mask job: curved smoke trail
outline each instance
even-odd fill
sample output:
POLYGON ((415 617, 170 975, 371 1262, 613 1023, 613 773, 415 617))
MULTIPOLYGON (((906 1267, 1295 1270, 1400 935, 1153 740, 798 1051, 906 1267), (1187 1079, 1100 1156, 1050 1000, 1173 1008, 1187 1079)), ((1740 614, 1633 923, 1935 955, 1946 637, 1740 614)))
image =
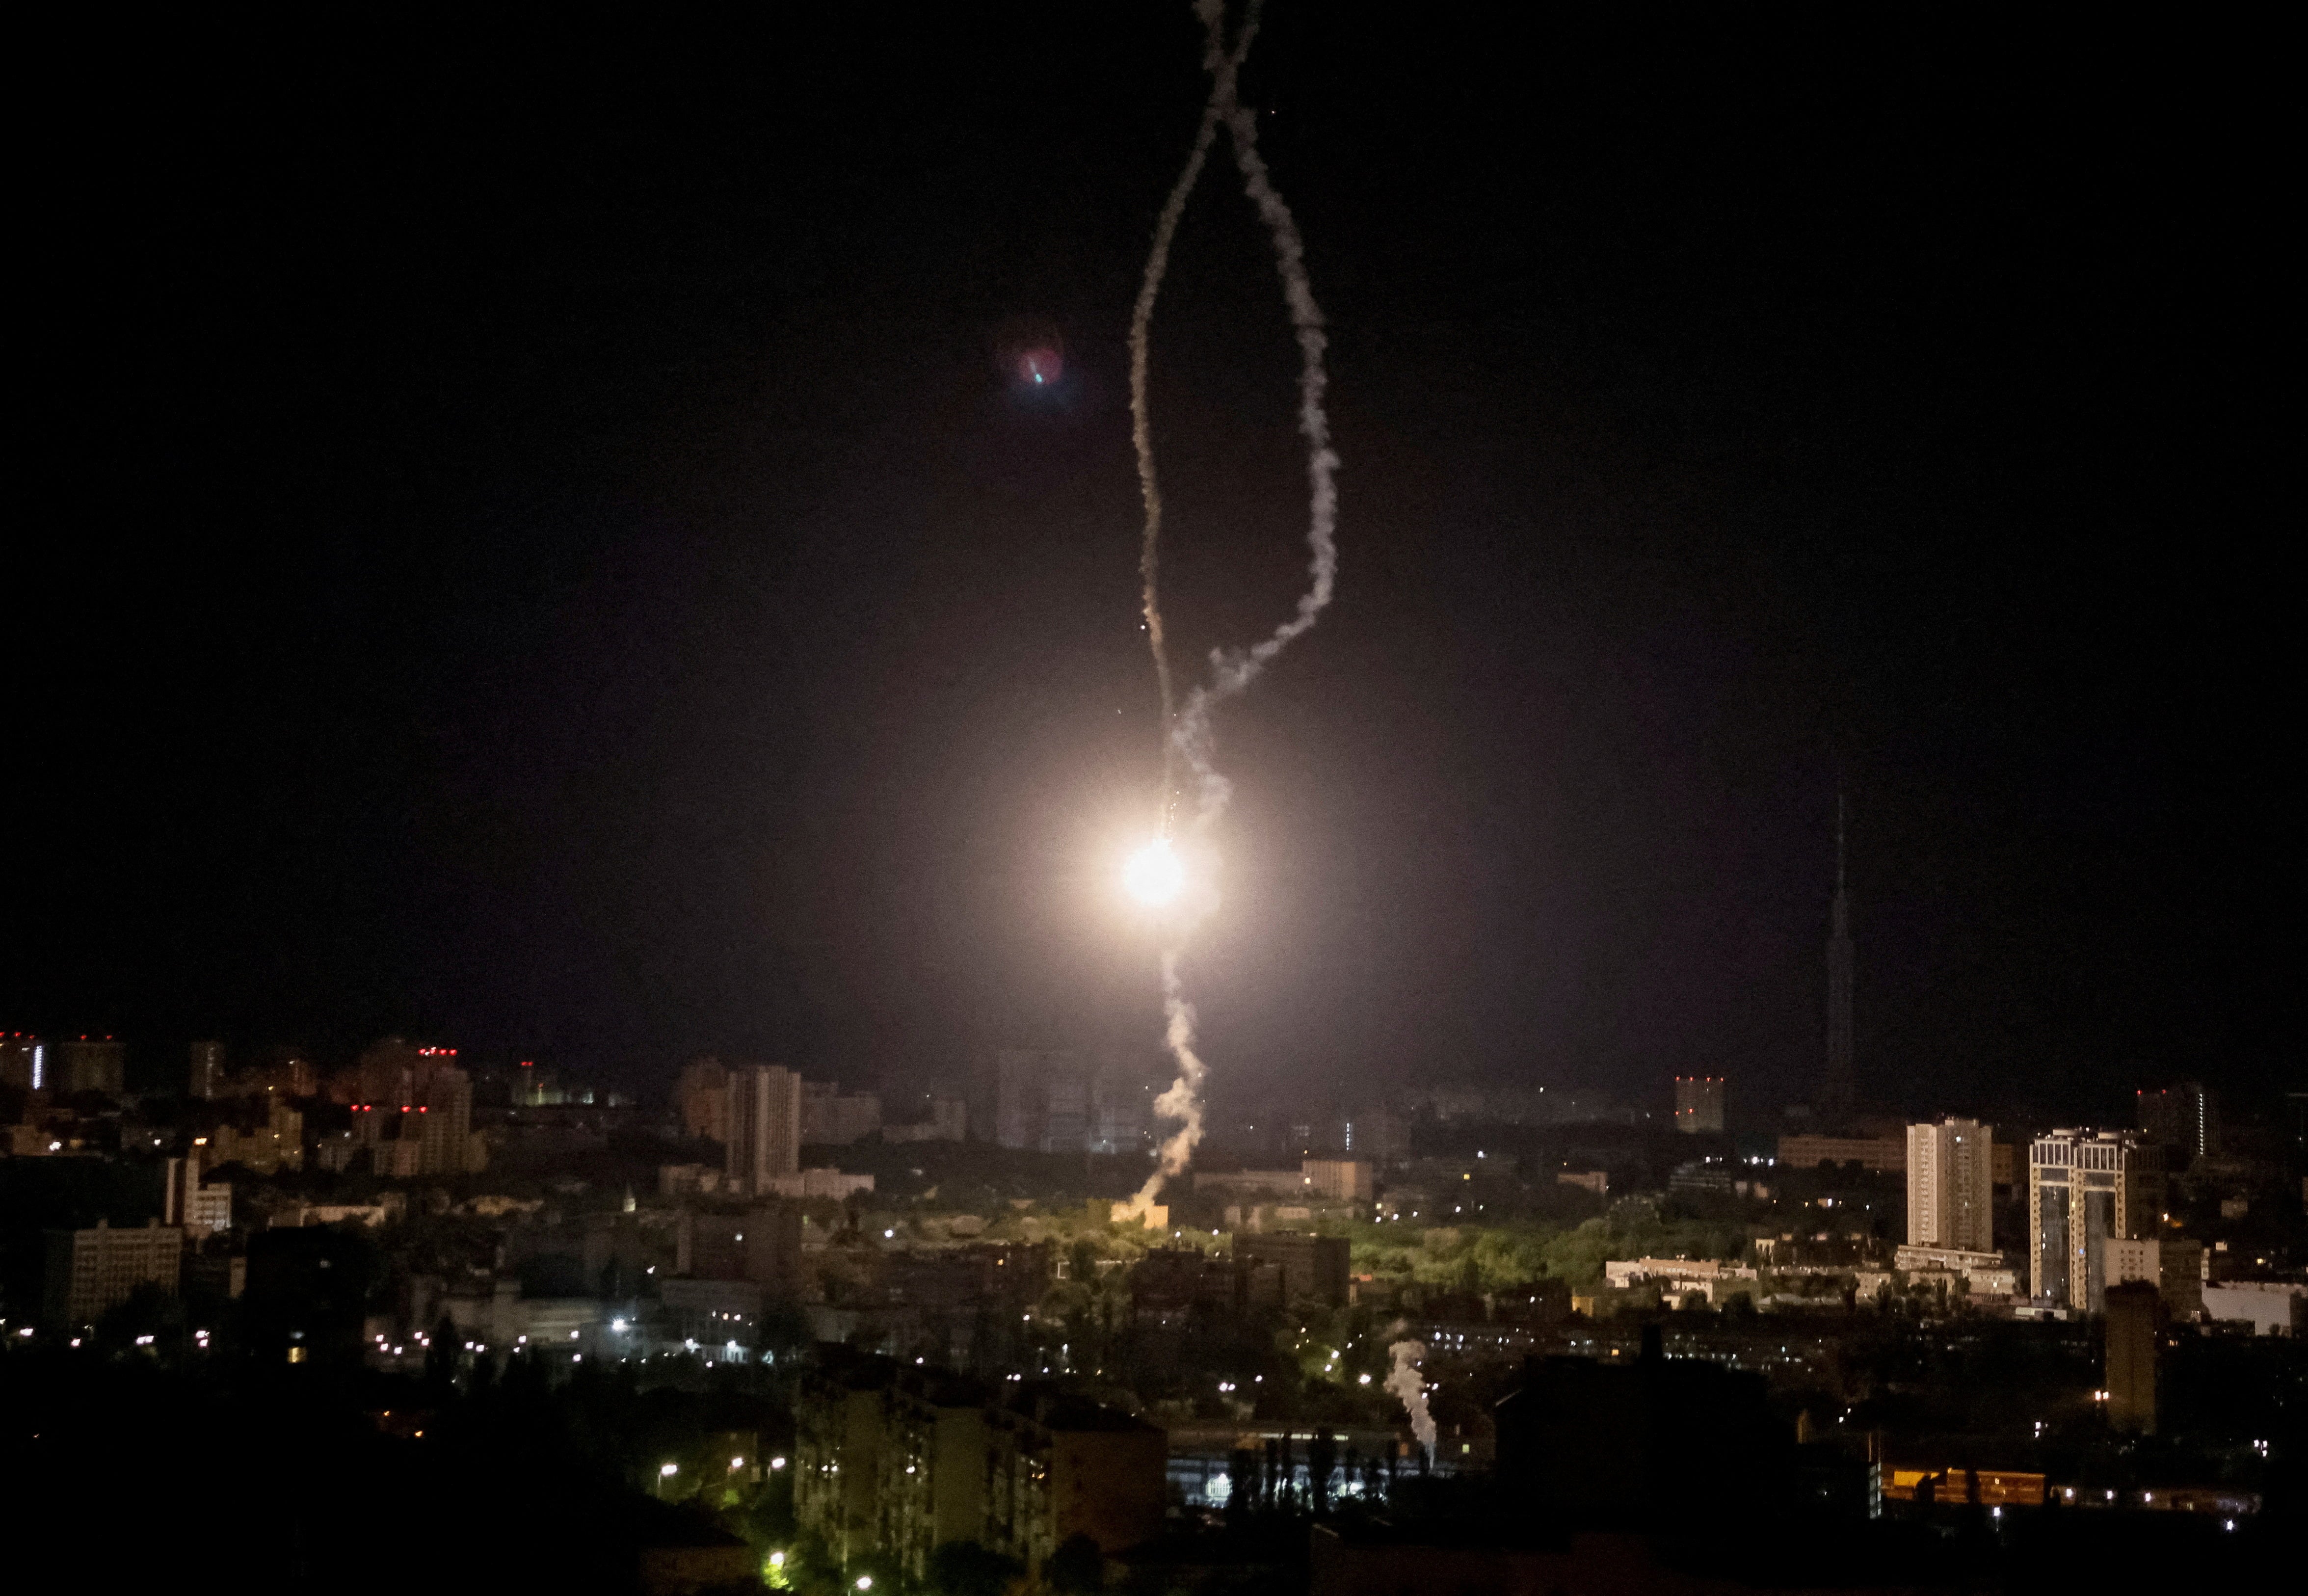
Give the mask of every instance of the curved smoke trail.
MULTIPOLYGON (((1331 600, 1336 574, 1336 456, 1325 410, 1327 333, 1304 264, 1305 246, 1292 212, 1275 188, 1257 144, 1255 116, 1237 99, 1238 73, 1259 27, 1261 0, 1252 0, 1231 50, 1225 40, 1225 0, 1197 0, 1193 9, 1206 30, 1205 64, 1213 89, 1187 163, 1161 214, 1132 320, 1131 335, 1133 436, 1147 513, 1141 558, 1145 619, 1162 691, 1165 734, 1162 835, 1171 831, 1179 762, 1194 778, 1195 804, 1190 830, 1199 839, 1219 821, 1231 798, 1231 784, 1216 770, 1213 713, 1220 703, 1244 691, 1289 643, 1310 628, 1331 600), (1227 130, 1246 193, 1270 232, 1286 302, 1300 352, 1299 430, 1306 441, 1309 480, 1309 585, 1288 618, 1248 649, 1212 651, 1210 675, 1176 708, 1158 607, 1158 572, 1161 505, 1154 464, 1147 391, 1149 327, 1178 221, 1220 125, 1227 130)), ((1144 1214, 1167 1181, 1184 1170, 1202 1134, 1201 1087, 1209 1070, 1195 1050, 1196 1014, 1184 991, 1180 965, 1187 936, 1216 902, 1207 892, 1180 919, 1161 957, 1166 1042, 1178 1067, 1178 1077, 1155 1105, 1158 1115, 1182 1122, 1160 1149, 1157 1169, 1132 1201, 1130 1211, 1144 1214)))

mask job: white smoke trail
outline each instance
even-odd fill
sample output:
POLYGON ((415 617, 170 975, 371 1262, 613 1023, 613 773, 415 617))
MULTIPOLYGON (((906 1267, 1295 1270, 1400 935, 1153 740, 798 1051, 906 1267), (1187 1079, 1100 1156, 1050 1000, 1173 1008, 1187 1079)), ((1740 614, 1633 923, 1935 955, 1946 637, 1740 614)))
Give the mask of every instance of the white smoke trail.
POLYGON ((1402 1401, 1416 1436, 1431 1462, 1434 1455, 1437 1436, 1436 1427, 1429 1411, 1425 1384, 1417 1364, 1427 1352, 1425 1344, 1414 1340, 1395 1341, 1389 1348, 1393 1365, 1384 1387, 1402 1401))
MULTIPOLYGON (((1175 764, 1182 760, 1195 779, 1195 806, 1191 832, 1199 841, 1212 829, 1230 802, 1232 785, 1215 767, 1214 713, 1219 705, 1244 690, 1282 651, 1311 627, 1332 599, 1336 572, 1336 454, 1331 446, 1324 401, 1327 385, 1325 324, 1304 265, 1304 240, 1258 150, 1255 116, 1237 98, 1238 72, 1260 25, 1260 0, 1252 0, 1232 51, 1225 43, 1225 0, 1196 0, 1194 10, 1206 33, 1205 65, 1212 79, 1212 94, 1188 165, 1161 216, 1132 331, 1133 432, 1148 513, 1142 562, 1148 627, 1162 682, 1166 718, 1171 706, 1168 668, 1162 643, 1156 587, 1160 505, 1154 470, 1145 382, 1148 329, 1176 223, 1219 123, 1227 129, 1246 192, 1270 233, 1287 305, 1301 355, 1299 430, 1306 441, 1309 485, 1309 584, 1290 617, 1248 650, 1213 650, 1210 681, 1196 686, 1167 727, 1163 831, 1168 833, 1175 764)), ((1167 1181, 1183 1172, 1203 1133, 1201 1087, 1209 1071, 1196 1051, 1196 1012, 1184 995, 1180 966, 1186 939, 1217 900, 1207 892, 1179 918, 1162 964, 1167 1044, 1178 1067, 1178 1076, 1156 1104, 1158 1113, 1182 1125, 1161 1146, 1157 1168, 1131 1203, 1131 1212, 1144 1216, 1167 1181)))
POLYGON ((1160 211, 1129 332, 1131 405, 1133 444, 1145 511, 1141 548, 1142 614, 1158 676, 1164 734, 1164 834, 1167 835, 1174 763, 1168 737, 1176 711, 1173 681, 1158 598, 1159 539, 1163 513, 1152 441, 1150 399, 1150 324, 1179 221, 1199 178, 1232 92, 1232 81, 1257 30, 1256 3, 1232 52, 1222 50, 1221 30, 1203 17, 1209 34, 1204 63, 1214 85, 1184 167, 1160 211))

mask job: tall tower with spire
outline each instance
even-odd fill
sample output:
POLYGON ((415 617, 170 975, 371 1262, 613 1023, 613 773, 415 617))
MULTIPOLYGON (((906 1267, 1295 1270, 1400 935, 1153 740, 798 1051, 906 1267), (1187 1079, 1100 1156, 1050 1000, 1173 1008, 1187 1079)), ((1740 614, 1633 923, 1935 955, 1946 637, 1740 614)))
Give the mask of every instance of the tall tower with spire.
POLYGON ((1855 1105, 1853 1013, 1854 954, 1850 928, 1846 863, 1846 815, 1844 797, 1839 792, 1837 804, 1836 875, 1828 949, 1828 1023, 1826 1067, 1821 1095, 1821 1108, 1830 1119, 1848 1116, 1855 1105))

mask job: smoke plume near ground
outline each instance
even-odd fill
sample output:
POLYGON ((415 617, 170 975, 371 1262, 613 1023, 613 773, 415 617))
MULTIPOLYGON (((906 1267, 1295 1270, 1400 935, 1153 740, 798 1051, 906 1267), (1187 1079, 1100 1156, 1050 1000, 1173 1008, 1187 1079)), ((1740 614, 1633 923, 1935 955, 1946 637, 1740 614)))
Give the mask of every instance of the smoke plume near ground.
POLYGON ((1402 1402, 1416 1436, 1431 1462, 1436 1444, 1437 1431, 1427 1403, 1426 1385, 1417 1365, 1428 1350, 1424 1343, 1410 1339, 1393 1342, 1389 1348, 1393 1365, 1384 1387, 1402 1402))
MULTIPOLYGON (((1205 63, 1213 88, 1186 167, 1162 211, 1133 317, 1131 336, 1133 436, 1147 514, 1141 556, 1145 621, 1162 691, 1165 734, 1161 834, 1167 839, 1174 824, 1180 766, 1191 776, 1193 805, 1187 834, 1205 843, 1231 799, 1232 784, 1216 769, 1214 713, 1220 704, 1246 689, 1275 658, 1312 626, 1332 598, 1336 574, 1336 470, 1324 400, 1327 386, 1325 324, 1305 268, 1303 238, 1258 150, 1255 116, 1237 100, 1237 74, 1259 29, 1260 3, 1253 0, 1231 49, 1225 39, 1225 0, 1197 0, 1194 9, 1206 31, 1205 63), (1180 216, 1221 125, 1229 135, 1246 194, 1270 233, 1286 303, 1301 355, 1298 428, 1306 442, 1309 485, 1309 584, 1289 617, 1247 649, 1213 650, 1208 676, 1176 708, 1158 604, 1160 502, 1147 393, 1151 317, 1180 216)), ((1156 1169, 1132 1201, 1131 1212, 1145 1215, 1167 1181, 1184 1170, 1202 1134, 1202 1086, 1209 1070, 1196 1050, 1196 1014, 1185 993, 1182 962, 1192 932, 1216 905, 1215 892, 1206 888, 1179 910, 1162 958, 1165 1041, 1179 1070, 1173 1085, 1157 1102, 1158 1112, 1181 1127, 1162 1143, 1156 1169)))

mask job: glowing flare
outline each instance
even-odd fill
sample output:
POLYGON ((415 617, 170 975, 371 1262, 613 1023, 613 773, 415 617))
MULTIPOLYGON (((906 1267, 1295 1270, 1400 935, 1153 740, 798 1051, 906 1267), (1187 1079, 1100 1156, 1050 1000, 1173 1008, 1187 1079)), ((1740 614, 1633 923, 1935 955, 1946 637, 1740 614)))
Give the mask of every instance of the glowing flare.
POLYGON ((1162 905, 1175 900, 1184 883, 1184 866, 1177 854, 1167 840, 1157 839, 1134 853, 1124 866, 1124 879, 1126 888, 1133 897, 1149 905, 1162 905))

